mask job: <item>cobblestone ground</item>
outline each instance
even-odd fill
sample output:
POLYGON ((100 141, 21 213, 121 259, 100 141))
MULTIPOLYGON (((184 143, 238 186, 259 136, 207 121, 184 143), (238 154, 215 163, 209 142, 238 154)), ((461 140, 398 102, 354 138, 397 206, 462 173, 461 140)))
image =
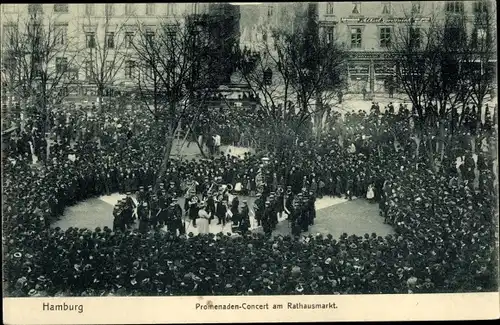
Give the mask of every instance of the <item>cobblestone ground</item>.
MULTIPOLYGON (((382 236, 393 232, 391 227, 383 223, 382 217, 379 216, 377 204, 371 204, 361 198, 350 201, 340 198, 325 197, 316 201, 317 216, 314 225, 310 227, 307 233, 314 234, 320 233, 325 235, 330 234, 337 238, 343 233, 361 235, 374 232, 382 236)), ((112 228, 113 219, 112 214, 114 204, 123 196, 118 193, 113 195, 90 199, 68 208, 60 220, 56 221, 52 226, 64 229, 73 227, 93 229, 106 226, 112 228)), ((231 222, 224 225, 217 225, 217 220, 212 220, 208 230, 212 233, 231 233, 231 222)), ((284 214, 273 234, 278 235, 290 234, 290 226, 284 214)), ((185 219, 187 233, 192 232, 195 236, 199 230, 193 226, 188 219, 185 219)), ((257 226, 257 221, 251 217, 251 229, 255 232, 262 232, 262 228, 257 226)), ((254 198, 241 196, 240 202, 245 199, 252 205, 254 198)), ((183 206, 184 198, 179 198, 179 204, 183 206)))

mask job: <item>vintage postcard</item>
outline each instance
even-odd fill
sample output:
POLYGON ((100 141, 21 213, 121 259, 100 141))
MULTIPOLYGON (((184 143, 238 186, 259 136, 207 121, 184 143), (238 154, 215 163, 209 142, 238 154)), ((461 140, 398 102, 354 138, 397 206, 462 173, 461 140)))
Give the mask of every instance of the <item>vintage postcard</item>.
POLYGON ((447 320, 499 319, 498 144, 496 2, 487 0, 469 1, 415 1, 171 3, 35 3, 1 5, 3 315, 5 324, 96 324, 447 320))

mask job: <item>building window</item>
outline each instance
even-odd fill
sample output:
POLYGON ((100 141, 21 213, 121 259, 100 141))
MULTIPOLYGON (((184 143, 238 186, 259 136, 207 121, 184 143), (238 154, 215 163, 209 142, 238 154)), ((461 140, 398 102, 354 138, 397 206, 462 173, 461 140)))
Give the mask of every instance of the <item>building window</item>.
POLYGON ((475 14, 484 14, 488 13, 489 10, 487 1, 481 0, 477 1, 476 0, 473 4, 473 10, 475 14))
POLYGON ((152 44, 154 42, 154 38, 155 34, 153 31, 149 30, 147 31, 146 32, 145 37, 147 42, 149 43, 147 44, 152 44))
POLYGON ((42 4, 28 4, 28 12, 29 14, 33 14, 42 13, 43 11, 43 9, 42 4))
POLYGON ((361 14, 361 3, 359 2, 354 2, 353 5, 352 14, 359 15, 357 14, 361 14))
POLYGON ((108 16, 113 16, 114 14, 114 5, 112 4, 105 4, 105 15, 108 16))
POLYGON ((412 8, 411 10, 412 14, 416 15, 417 14, 421 14, 421 5, 420 1, 413 1, 412 4, 412 8))
POLYGON ((391 3, 389 2, 383 2, 382 5, 383 9, 382 7, 382 14, 385 15, 390 15, 391 13, 391 3))
POLYGON ((351 28, 351 48, 361 48, 362 38, 362 28, 360 27, 353 27, 355 28, 351 28))
POLYGON ((16 25, 12 24, 5 24, 3 27, 3 32, 2 39, 5 40, 9 40, 3 42, 7 43, 7 41, 10 46, 15 45, 17 41, 18 37, 18 29, 16 25))
POLYGON ((135 13, 135 8, 134 4, 130 3, 126 3, 128 4, 125 4, 125 15, 131 15, 135 13))
POLYGON ((421 47, 421 33, 420 28, 411 28, 410 31, 410 47, 414 49, 417 49, 421 47))
POLYGON ((383 47, 390 47, 391 43, 391 28, 389 27, 384 27, 380 28, 380 46, 383 47))
POLYGON ((85 4, 85 13, 87 16, 91 16, 94 15, 95 9, 95 4, 89 3, 87 4, 85 4))
POLYGON ((463 13, 464 11, 464 3, 460 1, 447 1, 446 4, 446 12, 449 13, 463 13))
POLYGON ((57 74, 61 74, 65 72, 67 70, 68 62, 67 58, 63 57, 60 57, 56 58, 56 72, 57 74))
POLYGON ((125 35, 125 44, 126 48, 133 48, 133 43, 134 33, 132 32, 126 32, 125 35))
POLYGON ((328 26, 326 27, 325 28, 326 42, 329 43, 329 44, 334 42, 334 26, 328 26))
POLYGON ((2 8, 4 13, 12 13, 16 11, 15 8, 16 10, 16 5, 14 4, 2 4, 2 8))
POLYGON ((477 48, 479 49, 483 48, 487 46, 489 42, 488 41, 488 33, 487 28, 480 26, 481 27, 476 27, 475 31, 475 35, 477 40, 477 48))
POLYGON ((326 5, 326 14, 329 15, 333 15, 334 13, 334 6, 333 2, 327 2, 326 5))
POLYGON ((167 16, 173 16, 174 14, 174 4, 169 3, 168 5, 167 3, 167 16))
POLYGON ((67 25, 65 24, 57 24, 55 27, 55 40, 56 44, 62 45, 66 44, 67 40, 67 25))
POLYGON ((77 67, 72 67, 74 68, 68 69, 67 74, 68 75, 68 79, 73 80, 78 80, 79 71, 77 67))
POLYGON ((96 44, 95 36, 95 32, 90 32, 86 33, 86 47, 89 48, 95 48, 96 44))
POLYGON ((129 60, 128 59, 125 63, 125 77, 128 78, 133 78, 135 67, 135 61, 129 60))
POLYGON ((86 61, 85 62, 85 79, 88 80, 92 78, 93 66, 92 61, 88 60, 86 61))
POLYGON ((273 17, 274 13, 274 8, 271 4, 270 6, 269 4, 267 14, 269 18, 273 17))
POLYGON ((68 4, 54 4, 54 12, 64 13, 68 13, 68 4))
POLYGON ((154 13, 155 8, 155 4, 153 3, 147 3, 146 6, 146 15, 153 15, 154 13))
POLYGON ((115 47, 114 36, 114 32, 107 32, 105 36, 106 43, 106 47, 112 49, 115 47))

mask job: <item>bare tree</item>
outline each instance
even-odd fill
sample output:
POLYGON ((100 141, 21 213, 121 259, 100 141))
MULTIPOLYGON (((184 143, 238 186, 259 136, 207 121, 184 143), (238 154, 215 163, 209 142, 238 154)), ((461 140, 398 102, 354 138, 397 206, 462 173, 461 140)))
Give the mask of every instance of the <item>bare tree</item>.
POLYGON ((170 155, 175 134, 183 127, 187 130, 192 129, 207 108, 206 103, 215 93, 225 77, 220 71, 226 68, 231 62, 230 58, 219 55, 220 42, 215 41, 210 33, 211 25, 215 23, 208 15, 191 15, 182 20, 173 21, 166 21, 156 26, 139 25, 136 37, 133 44, 137 61, 137 86, 141 98, 145 98, 144 105, 155 120, 160 131, 164 137, 163 160, 157 175, 157 185, 164 175, 170 155))
POLYGON ((263 29, 261 32, 264 36, 258 47, 258 51, 242 50, 239 68, 242 79, 257 99, 259 110, 255 125, 258 124, 260 133, 265 129, 268 149, 276 154, 278 158, 285 160, 287 154, 293 154, 288 148, 295 145, 298 138, 312 137, 312 121, 314 117, 318 128, 327 108, 322 102, 330 102, 335 93, 333 90, 340 86, 341 67, 348 55, 334 42, 328 42, 326 37, 320 37, 316 26, 310 22, 311 18, 308 14, 297 13, 292 26, 285 25, 270 31, 263 29))
POLYGON ((35 114, 38 118, 38 129, 48 134, 50 127, 49 119, 51 107, 61 102, 68 94, 68 87, 78 79, 78 67, 76 56, 78 50, 72 37, 68 37, 65 29, 55 23, 56 19, 38 12, 33 12, 26 19, 18 16, 14 20, 6 21, 3 37, 2 48, 2 62, 3 76, 2 85, 9 94, 17 97, 22 109, 29 108, 32 112, 26 111, 25 114, 35 114))
POLYGON ((85 38, 85 48, 83 52, 83 60, 87 81, 91 84, 95 85, 98 105, 102 110, 102 101, 110 89, 114 85, 125 62, 127 57, 127 46, 129 31, 127 28, 127 23, 131 17, 126 17, 124 21, 121 16, 119 20, 115 20, 110 9, 106 9, 103 18, 96 19, 89 17, 87 23, 84 27, 86 33, 85 38))

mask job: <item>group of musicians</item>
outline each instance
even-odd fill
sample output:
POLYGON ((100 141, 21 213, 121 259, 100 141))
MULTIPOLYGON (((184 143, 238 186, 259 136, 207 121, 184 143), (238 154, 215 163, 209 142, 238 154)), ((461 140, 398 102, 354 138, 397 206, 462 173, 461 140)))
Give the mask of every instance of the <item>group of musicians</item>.
POLYGON ((208 225, 217 218, 217 224, 224 226, 231 221, 231 232, 243 234, 247 233, 251 227, 250 217, 254 217, 257 222, 257 226, 262 226, 264 233, 270 235, 281 220, 287 219, 292 235, 297 236, 302 232, 307 232, 309 227, 314 223, 315 215, 315 195, 304 187, 300 193, 294 194, 290 185, 285 191, 282 186, 273 187, 264 185, 262 192, 258 194, 251 209, 247 201, 243 200, 241 206, 238 196, 232 196, 232 185, 225 185, 213 184, 202 193, 198 193, 198 186, 194 183, 186 191, 183 210, 177 200, 178 194, 174 189, 174 183, 167 189, 162 182, 158 191, 154 191, 152 185, 146 189, 142 186, 140 187, 135 200, 128 191, 125 198, 119 201, 114 210, 114 229, 124 231, 133 227, 138 219, 140 232, 146 232, 150 229, 165 229, 174 234, 184 234, 187 227, 197 228, 200 233, 208 233, 208 225), (189 221, 187 226, 183 219, 183 211, 189 221))

